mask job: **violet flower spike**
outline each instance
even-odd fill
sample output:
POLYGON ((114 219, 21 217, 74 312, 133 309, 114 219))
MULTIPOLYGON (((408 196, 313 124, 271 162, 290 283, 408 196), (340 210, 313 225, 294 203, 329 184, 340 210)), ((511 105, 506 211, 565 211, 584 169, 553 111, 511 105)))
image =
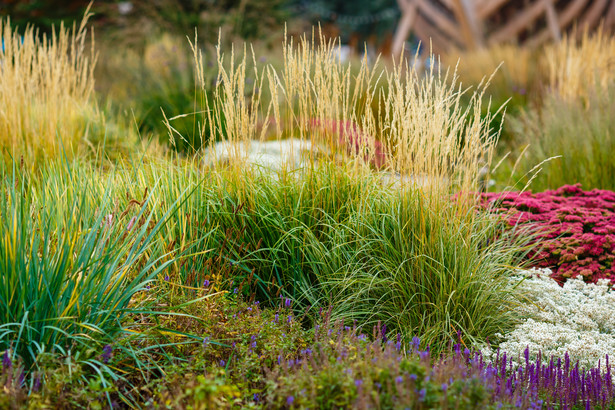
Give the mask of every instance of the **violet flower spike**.
POLYGON ((4 353, 2 362, 3 368, 5 371, 8 367, 9 370, 12 366, 12 361, 9 354, 9 350, 7 349, 4 353))
POLYGON ((111 345, 110 344, 106 344, 103 348, 103 352, 101 357, 104 364, 108 363, 111 357, 113 349, 111 345))

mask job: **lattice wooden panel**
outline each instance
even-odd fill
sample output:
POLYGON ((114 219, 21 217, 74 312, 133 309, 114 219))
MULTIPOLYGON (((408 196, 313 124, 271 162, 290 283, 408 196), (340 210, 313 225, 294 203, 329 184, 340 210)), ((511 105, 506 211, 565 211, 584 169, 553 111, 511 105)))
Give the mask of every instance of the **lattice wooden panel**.
POLYGON ((615 24, 615 0, 397 0, 402 11, 402 17, 394 39, 393 52, 399 52, 411 30, 424 44, 432 44, 434 51, 439 52, 455 47, 462 48, 474 48, 504 42, 514 42, 534 46, 552 40, 558 41, 562 35, 577 27, 579 32, 586 28, 595 29, 603 21, 607 29, 612 28, 615 24))

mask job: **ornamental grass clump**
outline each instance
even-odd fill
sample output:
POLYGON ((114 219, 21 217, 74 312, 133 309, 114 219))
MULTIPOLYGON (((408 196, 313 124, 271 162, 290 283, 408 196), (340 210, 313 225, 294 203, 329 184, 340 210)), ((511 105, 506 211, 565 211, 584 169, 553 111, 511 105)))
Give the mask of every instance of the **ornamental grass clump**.
MULTIPOLYGON (((490 163, 498 132, 489 128, 489 119, 481 116, 482 88, 470 93, 457 84, 454 72, 435 69, 423 74, 403 60, 390 68, 362 63, 357 71, 341 63, 336 53, 336 43, 315 36, 314 40, 288 38, 283 47, 284 68, 260 67, 253 56, 225 55, 218 46, 218 72, 212 98, 207 99, 201 123, 202 135, 210 137, 208 147, 201 152, 207 186, 200 189, 199 219, 217 228, 211 239, 213 261, 225 260, 237 275, 229 291, 249 278, 256 296, 266 304, 280 294, 294 297, 301 306, 334 306, 334 318, 356 319, 368 328, 381 319, 393 331, 399 331, 404 339, 422 332, 434 349, 440 349, 460 330, 465 340, 482 340, 511 326, 516 319, 507 313, 516 293, 504 278, 507 270, 520 263, 525 243, 510 236, 490 242, 498 228, 496 218, 475 214, 474 207, 482 167, 490 163), (309 148, 300 163, 282 157, 278 170, 248 162, 250 147, 272 141, 292 139, 309 148), (450 201, 450 193, 462 191, 459 201, 450 201), (215 254, 223 249, 228 259, 215 254), (466 93, 468 104, 461 103, 466 93)), ((208 88, 201 52, 194 46, 199 87, 208 88)), ((166 123, 173 138, 182 138, 169 119, 166 123)))
MULTIPOLYGON (((520 179, 522 185, 531 180, 534 191, 554 189, 563 185, 582 182, 587 189, 615 189, 615 168, 611 159, 614 148, 615 123, 612 119, 615 103, 615 77, 613 67, 615 56, 615 38, 600 30, 595 33, 568 37, 558 44, 547 47, 543 54, 544 84, 541 98, 521 111, 508 117, 511 140, 508 148, 514 153, 504 167, 512 170, 511 178, 517 170, 523 175, 520 179), (540 171, 534 175, 539 167, 540 171)), ((508 180, 502 171, 501 180, 508 180)))
POLYGON ((27 375, 38 369, 40 358, 47 353, 56 353, 81 363, 92 371, 104 374, 102 384, 120 377, 100 360, 100 355, 104 355, 104 345, 125 334, 123 322, 129 313, 134 296, 145 289, 146 284, 167 268, 173 259, 150 254, 157 233, 173 211, 171 205, 169 211, 154 222, 152 213, 147 211, 149 204, 147 197, 134 214, 123 219, 113 215, 113 200, 108 190, 98 197, 91 183, 77 167, 62 171, 65 184, 56 185, 47 180, 41 186, 35 182, 36 176, 17 169, 4 173, 1 181, 2 199, 0 207, 0 272, 0 350, 7 352, 12 361, 21 360, 27 375))
POLYGON ((52 159, 63 154, 66 158, 75 155, 80 149, 97 144, 100 135, 95 135, 90 126, 103 123, 94 98, 94 66, 96 58, 94 52, 86 47, 87 22, 90 15, 87 11, 81 24, 68 29, 62 25, 49 36, 40 34, 32 27, 27 27, 22 37, 6 18, 0 21, 0 34, 3 46, 0 52, 0 108, 0 145, 4 159, 10 164, 10 158, 17 160, 23 155, 28 165, 47 159, 52 159))
POLYGON ((615 81, 615 74, 613 70, 613 58, 615 58, 615 39, 606 31, 601 29, 594 33, 585 30, 582 35, 567 36, 557 44, 547 48, 545 53, 549 76, 549 91, 567 101, 580 100, 587 106, 591 97, 598 90, 607 88, 613 85, 615 81))
POLYGON ((613 262, 615 258, 615 192, 603 190, 582 191, 580 184, 564 186, 556 190, 533 194, 529 192, 508 192, 483 194, 482 206, 492 211, 504 214, 510 226, 521 224, 530 224, 537 228, 541 246, 534 255, 535 259, 534 266, 549 268, 553 271, 551 277, 562 284, 569 278, 581 277, 584 281, 595 283, 601 279, 607 279, 615 284, 615 266, 613 262))
MULTIPOLYGON (((485 84, 472 92, 461 88, 455 71, 432 68, 428 73, 421 73, 404 59, 389 68, 378 62, 373 67, 364 59, 357 70, 341 62, 337 53, 337 43, 314 34, 311 40, 305 36, 297 41, 292 38, 285 40, 283 47, 283 65, 280 70, 271 65, 260 68, 254 55, 249 56, 244 46, 243 56, 237 57, 234 49, 227 56, 217 47, 218 71, 212 97, 205 100, 204 119, 198 121, 204 141, 209 140, 209 149, 203 152, 211 160, 212 153, 217 159, 222 149, 226 161, 215 165, 231 166, 238 171, 245 167, 247 148, 251 142, 295 138, 309 142, 313 150, 309 153, 310 165, 302 168, 311 169, 326 161, 351 162, 358 168, 370 163, 397 175, 407 187, 421 185, 426 191, 435 192, 454 190, 469 192, 478 184, 480 169, 491 161, 498 133, 489 129, 490 117, 481 117, 481 101, 485 84)), ((203 63, 202 54, 193 43, 198 84, 203 91, 211 87, 203 63)), ((183 138, 171 121, 167 121, 170 138, 183 138)), ((288 163, 285 172, 293 172, 295 167, 288 163)))
POLYGON ((596 86, 588 96, 586 101, 580 98, 567 100, 556 94, 547 95, 538 108, 525 111, 510 120, 515 138, 514 151, 520 152, 516 169, 528 175, 520 179, 523 184, 531 180, 531 188, 535 191, 554 189, 563 185, 574 184, 581 181, 587 189, 604 189, 615 190, 615 167, 611 158, 615 150, 615 122, 612 117, 615 107, 615 79, 609 84, 603 87, 596 86), (533 171, 539 163, 541 169, 535 176, 533 171))

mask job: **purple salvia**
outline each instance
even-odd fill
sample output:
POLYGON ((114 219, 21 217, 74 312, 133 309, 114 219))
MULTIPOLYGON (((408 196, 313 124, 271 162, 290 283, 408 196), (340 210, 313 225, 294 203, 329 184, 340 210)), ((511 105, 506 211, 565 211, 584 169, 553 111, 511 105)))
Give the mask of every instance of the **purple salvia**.
POLYGON ((12 361, 10 357, 9 351, 8 349, 4 351, 2 363, 3 369, 5 371, 8 369, 12 368, 12 361))
POLYGON ((38 392, 40 390, 41 384, 41 379, 40 374, 39 376, 38 373, 34 379, 33 386, 32 388, 34 392, 38 392))
POLYGON ((418 351, 420 346, 421 346, 421 339, 417 338, 419 337, 414 336, 412 339, 412 347, 414 352, 418 351))
POLYGON ((104 363, 108 363, 111 357, 113 349, 111 345, 108 344, 103 347, 103 352, 101 357, 103 362, 104 363))

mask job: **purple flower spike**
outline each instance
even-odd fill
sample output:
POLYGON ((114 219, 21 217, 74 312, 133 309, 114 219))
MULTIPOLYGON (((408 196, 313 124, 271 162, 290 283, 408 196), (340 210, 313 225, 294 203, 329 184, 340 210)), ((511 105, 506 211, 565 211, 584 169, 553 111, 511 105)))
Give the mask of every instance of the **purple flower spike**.
POLYGON ((412 344, 413 348, 415 351, 419 349, 420 345, 420 339, 418 337, 414 336, 412 339, 412 344))
POLYGON ((294 396, 288 396, 286 401, 287 403, 287 405, 291 406, 294 402, 294 396))
POLYGON ((170 281, 168 280, 170 279, 168 274, 166 275, 165 276, 164 280, 166 281, 170 281))
POLYGON ((209 280, 205 280, 203 284, 203 287, 207 288, 208 286, 209 288, 210 282, 209 280))
POLYGON ((33 388, 32 388, 34 392, 38 392, 40 390, 41 384, 41 380, 40 375, 37 374, 37 375, 34 380, 33 384, 33 388))
POLYGON ((113 350, 111 345, 108 344, 103 347, 102 359, 103 363, 108 363, 110 359, 112 354, 112 350, 113 350))
POLYGON ((361 387, 362 383, 363 385, 363 380, 361 379, 356 379, 354 383, 357 388, 361 387))
POLYGON ((9 369, 12 367, 12 361, 9 354, 9 350, 6 350, 3 355, 2 365, 4 370, 9 369))
MULTIPOLYGON (((403 376, 397 376, 395 380, 397 384, 399 384, 403 383, 403 376)), ((414 375, 415 377, 416 379, 416 375, 414 375)), ((411 376, 412 378, 412 375, 411 376)))

